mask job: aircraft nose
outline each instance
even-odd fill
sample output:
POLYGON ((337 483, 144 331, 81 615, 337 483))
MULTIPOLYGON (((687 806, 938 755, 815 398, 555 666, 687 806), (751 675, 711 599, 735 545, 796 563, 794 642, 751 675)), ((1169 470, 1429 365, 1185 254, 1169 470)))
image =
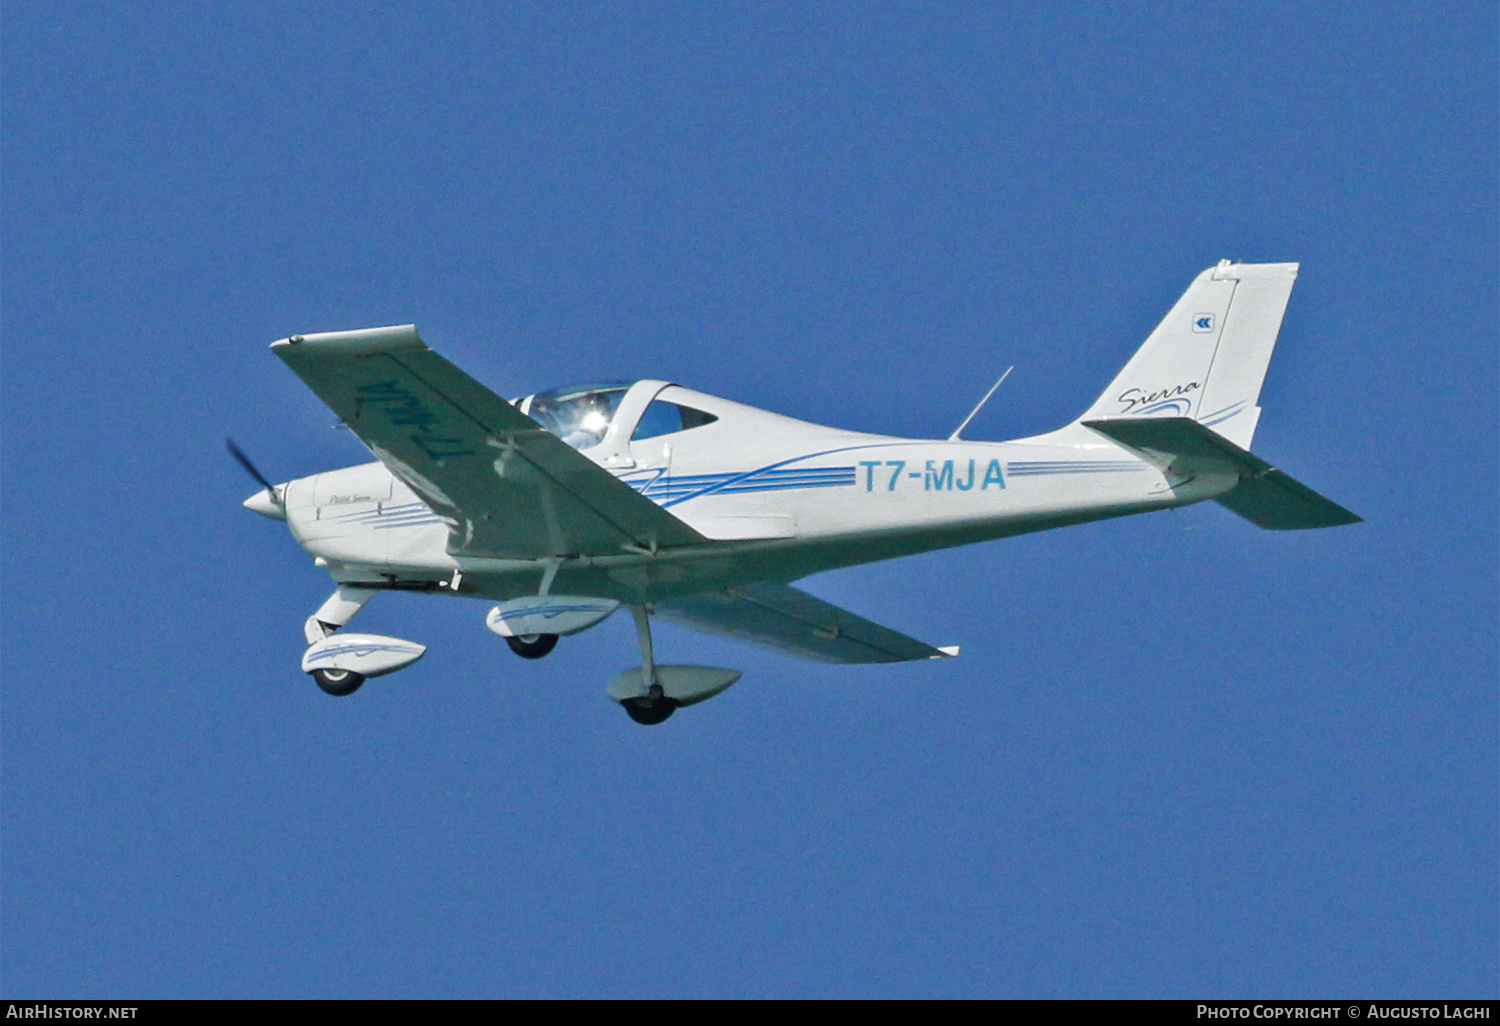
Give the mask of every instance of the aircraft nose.
POLYGON ((285 494, 285 485, 276 485, 274 498, 269 489, 260 490, 245 500, 242 505, 250 510, 272 519, 286 521, 286 513, 281 501, 285 494))

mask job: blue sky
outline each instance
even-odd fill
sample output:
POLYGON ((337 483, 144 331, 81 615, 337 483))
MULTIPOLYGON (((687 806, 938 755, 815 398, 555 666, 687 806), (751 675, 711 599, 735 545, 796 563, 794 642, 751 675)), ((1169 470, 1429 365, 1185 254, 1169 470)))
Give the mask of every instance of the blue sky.
POLYGON ((0 38, 3 504, 0 623, 0 991, 15 996, 1495 996, 1500 958, 1497 669, 1497 18, 1494 4, 964 5, 26 4, 8 5, 0 38), (945 436, 1006 365, 1017 368, 967 435, 1012 438, 1065 423, 1092 400, 1199 270, 1222 258, 1303 263, 1263 397, 1256 452, 1367 519, 1352 529, 1263 532, 1212 504, 852 569, 806 582, 816 594, 963 655, 943 664, 831 668, 662 627, 661 658, 742 667, 742 684, 656 729, 635 728, 602 693, 606 680, 637 659, 629 623, 617 618, 525 664, 483 629, 484 604, 381 595, 359 624, 430 645, 419 665, 335 702, 298 673, 302 623, 329 585, 279 527, 239 508, 253 488, 221 448, 231 434, 278 480, 363 460, 364 451, 265 347, 288 333, 416 321, 430 344, 506 396, 579 380, 650 375, 818 422, 901 435, 945 436))

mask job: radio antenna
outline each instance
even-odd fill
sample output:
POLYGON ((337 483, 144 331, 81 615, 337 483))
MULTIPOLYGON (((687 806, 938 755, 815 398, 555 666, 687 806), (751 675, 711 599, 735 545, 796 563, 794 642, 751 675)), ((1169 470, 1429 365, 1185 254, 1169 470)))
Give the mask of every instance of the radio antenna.
POLYGON ((1012 364, 999 378, 975 407, 949 437, 948 441, 960 441, 960 434, 1008 376, 1014 368, 1012 364))

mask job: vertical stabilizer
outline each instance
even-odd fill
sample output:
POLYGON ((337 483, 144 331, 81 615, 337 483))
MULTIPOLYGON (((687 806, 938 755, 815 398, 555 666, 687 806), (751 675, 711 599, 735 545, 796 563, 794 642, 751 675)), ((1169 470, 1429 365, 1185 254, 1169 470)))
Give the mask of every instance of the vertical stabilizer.
POLYGON ((1249 448, 1259 415, 1258 397, 1299 265, 1295 263, 1243 264, 1227 261, 1201 273, 1112 383, 1080 420, 1131 419, 1150 417, 1188 417, 1210 427, 1242 448, 1249 448))

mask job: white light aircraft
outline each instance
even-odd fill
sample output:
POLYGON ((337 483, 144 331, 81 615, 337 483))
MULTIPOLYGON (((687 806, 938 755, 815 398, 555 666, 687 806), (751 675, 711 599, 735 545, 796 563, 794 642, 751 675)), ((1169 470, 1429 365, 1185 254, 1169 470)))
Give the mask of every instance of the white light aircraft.
POLYGON ((371 597, 386 589, 480 598, 493 603, 485 624, 523 658, 535 659, 626 605, 638 630, 643 663, 612 680, 607 692, 637 723, 652 724, 726 689, 741 677, 735 670, 656 663, 650 628, 651 615, 813 659, 842 663, 891 662, 956 656, 958 648, 935 648, 800 591, 790 582, 835 568, 1212 499, 1264 529, 1302 529, 1355 523, 1361 519, 1248 452, 1259 415, 1258 396, 1299 265, 1221 263, 1200 275, 1097 401, 1078 420, 1050 433, 1002 443, 948 439, 912 439, 865 434, 803 422, 656 379, 588 384, 505 401, 426 346, 413 325, 291 336, 270 347, 372 450, 377 461, 273 485, 229 442, 232 452, 263 486, 244 506, 287 523, 294 538, 336 581, 335 593, 306 621, 303 667, 329 695, 349 695, 369 679, 407 667, 426 651, 415 642, 342 630, 371 597))

